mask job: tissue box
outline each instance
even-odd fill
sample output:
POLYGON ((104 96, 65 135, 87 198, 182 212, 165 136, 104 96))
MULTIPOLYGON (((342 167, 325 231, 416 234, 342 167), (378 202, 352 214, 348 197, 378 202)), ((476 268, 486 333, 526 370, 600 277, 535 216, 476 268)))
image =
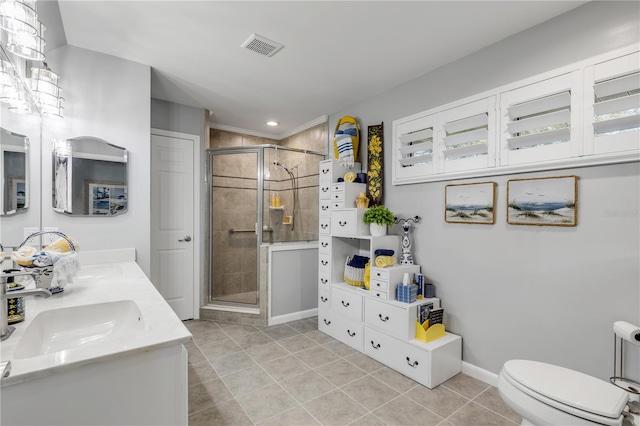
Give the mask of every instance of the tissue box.
POLYGON ((396 288, 396 299, 401 302, 407 303, 411 303, 417 300, 418 286, 413 284, 409 285, 405 285, 399 284, 396 288))

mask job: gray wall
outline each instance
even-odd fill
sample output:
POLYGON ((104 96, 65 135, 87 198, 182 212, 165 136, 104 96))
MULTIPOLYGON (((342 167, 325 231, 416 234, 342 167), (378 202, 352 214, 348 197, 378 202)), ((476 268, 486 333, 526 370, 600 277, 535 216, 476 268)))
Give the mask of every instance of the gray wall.
MULTIPOLYGON (((446 324, 449 330, 463 336, 463 361, 498 374, 504 361, 514 358, 526 358, 557 364, 606 379, 613 369, 612 326, 617 319, 640 323, 640 231, 638 215, 610 216, 608 210, 639 212, 640 206, 639 163, 632 164, 524 174, 517 177, 530 177, 575 174, 579 176, 578 227, 572 228, 507 226, 505 216, 507 176, 463 180, 455 183, 493 180, 498 183, 496 225, 488 226, 444 223, 444 182, 391 186, 391 121, 616 49, 640 42, 640 9, 637 2, 591 2, 572 11, 495 44, 380 95, 331 115, 329 128, 333 129, 340 116, 353 115, 359 119, 361 129, 385 121, 385 204, 400 216, 422 215, 423 222, 414 227, 414 258, 428 278, 436 284, 437 292, 447 313, 446 324)), ((627 360, 627 375, 638 380, 640 369, 636 347, 627 360)), ((392 232, 401 233, 396 225, 392 232)))
POLYGON ((47 53, 47 62, 51 69, 61 75, 61 87, 64 94, 64 120, 44 119, 42 127, 42 227, 56 226, 61 231, 78 239, 82 250, 101 250, 132 247, 136 249, 137 262, 149 277, 150 259, 150 231, 147 225, 150 220, 150 145, 149 141, 150 105, 150 66, 68 45, 65 45, 47 53), (128 189, 129 203, 127 213, 111 217, 74 217, 55 212, 52 208, 52 141, 69 139, 81 136, 88 136, 102 139, 127 149, 129 157, 128 164, 128 189))

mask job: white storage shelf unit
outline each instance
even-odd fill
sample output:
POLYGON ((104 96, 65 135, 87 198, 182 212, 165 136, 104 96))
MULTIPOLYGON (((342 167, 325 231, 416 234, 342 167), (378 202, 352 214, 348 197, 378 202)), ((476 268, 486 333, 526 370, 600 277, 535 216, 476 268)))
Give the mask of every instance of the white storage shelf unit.
POLYGON ((345 265, 347 258, 356 255, 369 257, 373 261, 375 251, 379 249, 392 249, 397 255, 400 251, 400 237, 396 235, 376 237, 369 235, 368 228, 361 220, 366 209, 348 208, 347 204, 365 189, 363 184, 335 182, 347 171, 335 160, 327 160, 320 163, 321 188, 320 195, 320 206, 318 304, 318 329, 357 350, 366 354, 429 388, 433 388, 461 371, 461 337, 449 333, 433 342, 426 343, 415 340, 415 332, 418 304, 432 302, 436 308, 440 306, 439 299, 424 299, 411 303, 402 303, 395 300, 395 289, 405 272, 412 274, 420 271, 419 265, 395 265, 388 268, 371 268, 371 291, 349 285, 344 282, 345 265))

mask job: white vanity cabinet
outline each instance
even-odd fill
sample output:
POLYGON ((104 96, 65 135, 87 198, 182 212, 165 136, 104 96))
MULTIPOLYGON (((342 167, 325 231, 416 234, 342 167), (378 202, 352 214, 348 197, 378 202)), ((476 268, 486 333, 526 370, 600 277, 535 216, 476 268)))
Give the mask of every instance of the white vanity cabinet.
POLYGON ((369 234, 369 227, 362 221, 366 209, 350 208, 351 201, 367 188, 362 184, 336 182, 345 172, 336 160, 328 160, 320 163, 319 268, 318 329, 345 344, 367 355, 430 388, 437 386, 461 371, 461 337, 450 333, 432 342, 425 343, 415 339, 418 304, 431 302, 440 308, 440 299, 421 299, 413 303, 401 303, 396 300, 396 286, 402 282, 403 274, 408 273, 413 279, 413 274, 420 272, 420 265, 395 265, 385 268, 377 268, 373 262, 375 251, 379 249, 394 250, 396 259, 401 255, 400 236, 394 235, 374 237, 369 234), (344 283, 346 259, 355 255, 364 256, 370 258, 370 291, 344 283))

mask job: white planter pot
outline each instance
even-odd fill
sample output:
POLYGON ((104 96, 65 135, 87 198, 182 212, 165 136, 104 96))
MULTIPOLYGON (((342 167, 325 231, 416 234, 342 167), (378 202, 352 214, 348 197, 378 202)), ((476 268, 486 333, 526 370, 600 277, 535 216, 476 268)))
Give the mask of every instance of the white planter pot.
POLYGON ((387 225, 382 225, 374 223, 370 223, 370 234, 373 236, 383 236, 387 235, 387 225))

